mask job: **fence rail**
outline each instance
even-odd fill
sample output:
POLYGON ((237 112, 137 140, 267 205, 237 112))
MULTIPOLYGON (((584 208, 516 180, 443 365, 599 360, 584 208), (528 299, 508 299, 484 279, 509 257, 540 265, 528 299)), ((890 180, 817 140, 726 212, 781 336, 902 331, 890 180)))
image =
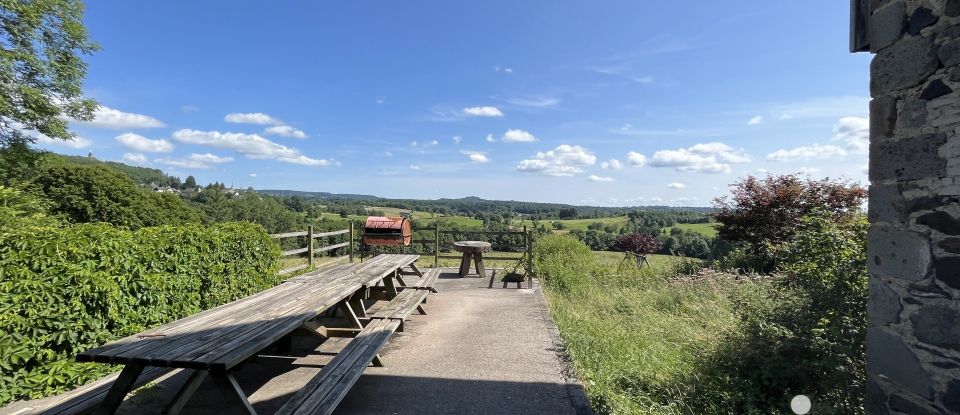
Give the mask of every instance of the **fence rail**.
POLYGON ((314 232, 313 226, 308 226, 307 231, 299 231, 274 234, 270 235, 271 238, 279 240, 298 237, 307 237, 307 246, 282 251, 281 257, 285 257, 307 253, 307 263, 285 268, 279 271, 277 275, 284 275, 314 266, 314 260, 316 254, 344 247, 349 247, 348 254, 339 257, 329 262, 337 262, 347 258, 352 263, 354 256, 354 249, 353 245, 354 237, 354 227, 351 222, 349 228, 347 229, 317 233, 314 232), (338 243, 316 247, 314 243, 314 239, 319 238, 336 236, 345 234, 349 234, 347 242, 338 243))

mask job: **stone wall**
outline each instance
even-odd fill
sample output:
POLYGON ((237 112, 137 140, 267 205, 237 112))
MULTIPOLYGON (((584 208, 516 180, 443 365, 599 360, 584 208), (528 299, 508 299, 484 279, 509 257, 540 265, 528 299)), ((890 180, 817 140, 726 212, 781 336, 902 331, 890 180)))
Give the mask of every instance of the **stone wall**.
POLYGON ((905 413, 916 414, 960 413, 960 202, 960 62, 960 0, 870 0, 867 23, 870 51, 876 54, 870 66, 870 176, 868 266, 870 270, 867 341, 868 379, 866 397, 869 414, 905 413))

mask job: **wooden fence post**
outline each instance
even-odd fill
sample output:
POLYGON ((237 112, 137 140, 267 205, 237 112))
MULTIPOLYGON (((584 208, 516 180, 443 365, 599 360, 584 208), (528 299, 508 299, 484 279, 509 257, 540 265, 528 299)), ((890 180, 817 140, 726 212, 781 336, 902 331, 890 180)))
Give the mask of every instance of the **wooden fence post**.
POLYGON ((532 280, 533 276, 532 269, 532 250, 531 241, 532 239, 530 233, 527 229, 525 224, 523 228, 524 236, 524 243, 526 251, 526 270, 527 276, 528 288, 532 288, 532 280))
POLYGON ((314 246, 313 241, 314 229, 312 225, 309 225, 307 232, 308 242, 307 246, 308 250, 308 266, 312 267, 314 263, 314 246))
POLYGON ((440 227, 439 222, 435 222, 435 252, 434 254, 435 258, 435 262, 434 267, 439 269, 440 240, 440 235, 439 231, 440 227))
POLYGON ((354 258, 354 226, 352 221, 350 221, 349 224, 349 262, 353 264, 354 258))

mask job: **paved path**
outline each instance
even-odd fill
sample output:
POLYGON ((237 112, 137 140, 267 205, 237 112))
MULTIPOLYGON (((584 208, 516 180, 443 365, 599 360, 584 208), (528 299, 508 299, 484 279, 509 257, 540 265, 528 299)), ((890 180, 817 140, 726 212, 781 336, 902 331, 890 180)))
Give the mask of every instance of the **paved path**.
MULTIPOLYGON (((501 288, 499 281, 493 289, 487 289, 487 279, 456 277, 456 270, 448 270, 437 283, 438 294, 431 294, 425 307, 428 316, 414 314, 403 332, 395 334, 381 354, 386 367, 368 369, 336 411, 341 414, 590 414, 588 404, 579 384, 564 377, 566 366, 556 352, 556 329, 549 317, 539 284, 532 289, 501 288)), ((348 339, 333 339, 317 347, 316 341, 306 336, 297 338, 294 346, 295 357, 260 357, 244 366, 236 377, 259 414, 271 414, 301 388, 348 339)), ((119 413, 140 415, 158 413, 185 376, 175 375, 138 392, 124 403, 119 413)), ((185 407, 183 414, 225 414, 222 399, 208 381, 185 407)))

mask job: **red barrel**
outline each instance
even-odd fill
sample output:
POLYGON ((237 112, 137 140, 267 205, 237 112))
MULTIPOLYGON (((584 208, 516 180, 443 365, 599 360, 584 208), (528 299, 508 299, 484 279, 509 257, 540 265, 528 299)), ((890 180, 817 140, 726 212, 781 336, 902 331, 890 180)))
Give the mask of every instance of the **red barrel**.
POLYGON ((412 241, 412 231, 410 222, 407 218, 399 217, 367 217, 364 227, 363 244, 370 246, 394 246, 398 245, 409 246, 412 241))

